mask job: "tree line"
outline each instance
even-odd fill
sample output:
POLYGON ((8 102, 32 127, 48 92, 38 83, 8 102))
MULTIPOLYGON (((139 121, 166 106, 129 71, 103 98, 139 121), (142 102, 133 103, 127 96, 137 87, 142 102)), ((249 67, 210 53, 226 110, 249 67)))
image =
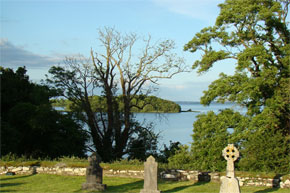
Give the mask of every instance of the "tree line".
POLYGON ((62 156, 73 156, 84 157, 86 152, 86 143, 88 136, 86 132, 82 130, 82 126, 72 113, 63 114, 54 110, 49 100, 49 99, 57 94, 52 90, 51 90, 46 86, 30 82, 25 68, 19 67, 14 73, 13 69, 0 67, 1 77, 1 157, 10 153, 20 156, 24 155, 25 156, 35 158, 44 158, 48 157, 53 159, 62 156))

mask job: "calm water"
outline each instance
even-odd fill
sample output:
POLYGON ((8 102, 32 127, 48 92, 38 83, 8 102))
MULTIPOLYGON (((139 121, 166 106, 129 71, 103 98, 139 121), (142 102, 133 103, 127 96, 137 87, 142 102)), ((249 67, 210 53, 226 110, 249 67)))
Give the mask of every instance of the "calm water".
POLYGON ((136 113, 135 115, 137 120, 141 122, 147 123, 152 122, 154 123, 154 129, 156 132, 160 132, 159 147, 163 147, 163 144, 169 145, 171 141, 175 142, 178 141, 184 144, 190 144, 192 141, 193 128, 193 124, 196 119, 196 116, 201 113, 205 113, 211 110, 217 112, 222 109, 228 108, 232 108, 241 112, 245 111, 233 103, 228 103, 224 104, 214 103, 209 106, 205 107, 197 102, 177 102, 181 107, 182 111, 187 111, 189 108, 193 111, 199 111, 197 112, 192 112, 170 113, 164 113, 160 114, 156 113, 136 113))
MULTIPOLYGON (((135 118, 141 123, 146 125, 152 122, 155 132, 160 133, 159 144, 159 148, 163 148, 163 144, 169 145, 171 140, 173 143, 178 141, 183 144, 190 144, 192 141, 193 128, 193 124, 196 119, 196 116, 202 113, 206 113, 208 111, 212 111, 217 112, 222 109, 231 108, 243 113, 245 112, 245 110, 233 103, 228 103, 224 104, 214 103, 209 106, 204 106, 197 102, 176 102, 181 106, 181 110, 186 111, 190 109, 197 112, 166 113, 135 113, 135 118)), ((59 110, 64 110, 59 108, 55 108, 59 110)), ((86 125, 84 127, 88 129, 86 125)))

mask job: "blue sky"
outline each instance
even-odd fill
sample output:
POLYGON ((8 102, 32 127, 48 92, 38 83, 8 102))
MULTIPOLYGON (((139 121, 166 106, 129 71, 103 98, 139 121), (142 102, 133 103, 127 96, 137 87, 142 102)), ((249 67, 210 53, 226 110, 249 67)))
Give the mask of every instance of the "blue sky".
MULTIPOLYGON (((134 32, 141 36, 145 36, 149 34, 156 40, 163 39, 173 39, 176 43, 176 52, 180 56, 184 57, 188 66, 192 65, 194 61, 200 57, 198 54, 193 54, 183 51, 183 47, 195 34, 205 27, 214 24, 215 19, 219 12, 218 4, 224 2, 221 0, 83 0, 0 0, 1 12, 1 34, 0 38, 1 58, 1 65, 6 67, 15 68, 26 65, 31 80, 36 81, 43 79, 50 66, 60 63, 67 56, 71 56, 79 54, 88 55, 91 47, 96 50, 100 49, 97 40, 98 36, 97 29, 104 27, 113 27, 117 30, 124 33, 129 32, 134 32)), ((228 74, 232 74, 234 70, 234 64, 226 63, 221 63, 205 74, 200 76, 194 71, 187 73, 180 74, 169 80, 164 80, 160 81, 159 90, 156 95, 165 99, 174 100, 198 101, 202 95, 202 91, 207 89, 210 82, 218 78, 219 72, 224 72, 228 74)))

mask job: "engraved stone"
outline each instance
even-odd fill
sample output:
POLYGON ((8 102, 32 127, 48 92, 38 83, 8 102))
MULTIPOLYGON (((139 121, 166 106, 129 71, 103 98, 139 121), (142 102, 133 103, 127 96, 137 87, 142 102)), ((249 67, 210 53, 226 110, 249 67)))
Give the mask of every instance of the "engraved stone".
POLYGON ((160 193, 160 192, 157 187, 157 180, 158 164, 155 160, 153 156, 149 156, 144 164, 144 189, 141 190, 140 193, 160 193))
POLYGON ((100 190, 102 191, 106 189, 106 185, 102 183, 103 174, 103 170, 100 166, 101 159, 99 155, 95 153, 94 153, 88 158, 89 164, 89 165, 86 170, 86 184, 85 182, 82 186, 82 189, 87 190, 100 190))
POLYGON ((223 156, 227 161, 226 176, 222 176, 221 178, 221 182, 220 193, 240 193, 239 182, 237 178, 235 178, 234 167, 234 161, 236 161, 239 156, 239 152, 236 147, 232 144, 228 144, 228 146, 223 149, 222 154, 223 156))

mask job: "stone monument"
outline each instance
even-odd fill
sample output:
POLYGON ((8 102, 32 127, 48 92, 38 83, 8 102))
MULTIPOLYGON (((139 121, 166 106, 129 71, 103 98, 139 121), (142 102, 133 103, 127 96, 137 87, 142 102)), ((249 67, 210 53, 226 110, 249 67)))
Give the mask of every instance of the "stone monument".
POLYGON ((157 180, 158 164, 155 160, 153 156, 149 156, 144 164, 144 189, 141 190, 140 193, 160 193, 160 192, 157 187, 157 180))
POLYGON ((220 193, 240 193, 239 183, 237 178, 235 178, 234 167, 234 161, 236 161, 239 156, 239 152, 236 147, 232 144, 228 144, 228 146, 224 148, 224 149, 222 152, 223 156, 227 161, 226 176, 222 176, 221 178, 221 182, 220 193))
POLYGON ((103 174, 103 170, 100 166, 101 159, 99 155, 97 153, 93 153, 88 159, 89 163, 89 165, 86 170, 86 184, 85 182, 82 186, 82 189, 87 190, 100 190, 102 191, 106 189, 106 185, 104 184, 102 184, 103 174))

